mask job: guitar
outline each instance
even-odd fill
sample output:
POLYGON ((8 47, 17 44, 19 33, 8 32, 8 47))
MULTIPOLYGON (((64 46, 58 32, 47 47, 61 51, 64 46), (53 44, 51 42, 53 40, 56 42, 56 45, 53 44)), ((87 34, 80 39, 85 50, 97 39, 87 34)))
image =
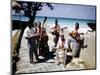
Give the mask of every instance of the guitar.
POLYGON ((55 35, 57 31, 58 33, 60 30, 67 29, 67 27, 64 27, 59 29, 51 28, 54 30, 50 32, 53 33, 51 34, 55 35), (56 32, 55 33, 55 31, 56 31, 56 32))

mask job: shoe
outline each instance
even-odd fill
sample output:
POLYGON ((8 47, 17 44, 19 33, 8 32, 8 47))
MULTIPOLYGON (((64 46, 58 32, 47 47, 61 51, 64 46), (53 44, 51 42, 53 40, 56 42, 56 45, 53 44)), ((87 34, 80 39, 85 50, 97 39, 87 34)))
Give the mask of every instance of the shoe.
POLYGON ((60 65, 60 62, 58 61, 56 61, 55 64, 60 65))
POLYGON ((31 64, 36 64, 36 62, 30 61, 31 64))
POLYGON ((35 60, 35 63, 39 62, 37 61, 39 60, 35 60))
POLYGON ((30 61, 30 63, 33 63, 33 61, 30 61))

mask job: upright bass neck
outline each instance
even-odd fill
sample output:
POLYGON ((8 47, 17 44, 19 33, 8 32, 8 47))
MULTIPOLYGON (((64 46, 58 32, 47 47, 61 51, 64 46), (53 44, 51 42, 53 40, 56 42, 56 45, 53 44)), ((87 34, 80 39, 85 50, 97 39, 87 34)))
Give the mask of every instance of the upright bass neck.
POLYGON ((47 17, 44 18, 46 19, 44 19, 41 31, 40 38, 40 42, 42 37, 44 25, 47 19, 47 17))
POLYGON ((47 19, 47 18, 46 16, 43 22, 42 28, 43 28, 45 23, 47 19))

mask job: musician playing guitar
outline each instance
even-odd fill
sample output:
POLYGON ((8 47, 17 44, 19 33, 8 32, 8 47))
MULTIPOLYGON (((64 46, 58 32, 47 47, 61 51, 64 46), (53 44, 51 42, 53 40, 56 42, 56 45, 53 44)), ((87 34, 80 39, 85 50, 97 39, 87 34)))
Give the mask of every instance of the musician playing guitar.
POLYGON ((60 30, 60 26, 58 24, 58 19, 56 19, 55 22, 55 26, 51 28, 52 32, 51 32, 54 36, 54 45, 55 43, 54 47, 56 47, 59 39, 60 33, 59 34, 60 30))

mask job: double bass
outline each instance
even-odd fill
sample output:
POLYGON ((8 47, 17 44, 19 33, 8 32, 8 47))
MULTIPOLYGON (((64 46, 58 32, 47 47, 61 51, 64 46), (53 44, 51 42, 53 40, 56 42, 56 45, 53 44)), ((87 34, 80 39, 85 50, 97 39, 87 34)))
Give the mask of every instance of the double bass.
POLYGON ((47 19, 47 18, 46 16, 43 22, 43 24, 41 28, 39 40, 40 44, 39 46, 41 55, 43 55, 46 59, 49 52, 48 40, 49 38, 46 32, 46 28, 45 30, 44 25, 47 19))
POLYGON ((39 41, 41 41, 46 38, 44 37, 47 36, 46 29, 45 30, 44 25, 47 19, 47 18, 46 16, 43 22, 42 28, 41 28, 39 41))

